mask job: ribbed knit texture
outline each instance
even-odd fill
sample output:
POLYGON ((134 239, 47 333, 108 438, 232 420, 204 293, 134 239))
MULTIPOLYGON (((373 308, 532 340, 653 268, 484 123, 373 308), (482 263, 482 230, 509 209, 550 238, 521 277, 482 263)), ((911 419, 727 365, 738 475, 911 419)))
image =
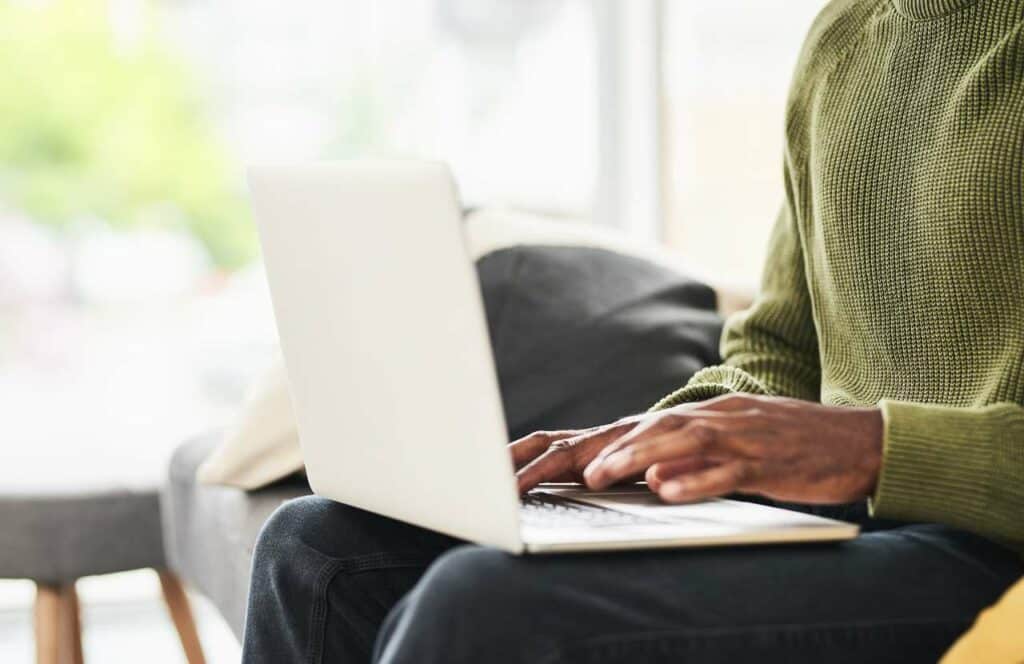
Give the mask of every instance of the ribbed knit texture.
POLYGON ((836 405, 881 405, 885 423, 883 470, 872 504, 877 515, 897 519, 941 522, 978 532, 1024 551, 1024 277, 1024 0, 837 0, 828 5, 813 26, 799 62, 787 109, 785 171, 787 200, 773 230, 761 292, 753 307, 729 320, 722 341, 723 365, 702 370, 684 387, 655 405, 659 408, 736 391, 789 396, 836 405))

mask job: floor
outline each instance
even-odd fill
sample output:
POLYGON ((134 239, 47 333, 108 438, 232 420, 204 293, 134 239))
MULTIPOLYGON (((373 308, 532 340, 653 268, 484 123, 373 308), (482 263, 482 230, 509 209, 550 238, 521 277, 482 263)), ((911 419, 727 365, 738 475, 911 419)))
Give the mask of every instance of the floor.
MULTIPOLYGON (((154 572, 142 571, 83 579, 77 584, 82 610, 84 659, 88 662, 101 662, 105 664, 137 664, 144 652, 146 664, 182 664, 184 659, 177 637, 160 597, 159 585, 154 572)), ((0 662, 6 664, 33 663, 34 659, 32 620, 33 584, 22 581, 0 581, 0 662)), ((208 664, 238 663, 240 655, 239 644, 214 607, 204 598, 192 595, 192 604, 208 664)))

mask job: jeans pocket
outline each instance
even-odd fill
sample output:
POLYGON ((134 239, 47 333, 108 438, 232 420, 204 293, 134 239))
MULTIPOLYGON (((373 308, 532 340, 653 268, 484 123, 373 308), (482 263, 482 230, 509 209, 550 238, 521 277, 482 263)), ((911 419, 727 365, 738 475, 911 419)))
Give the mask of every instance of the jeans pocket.
POLYGON ((327 560, 317 574, 310 616, 309 635, 309 664, 320 664, 326 661, 369 661, 377 631, 391 608, 415 583, 435 557, 423 553, 384 552, 327 560))

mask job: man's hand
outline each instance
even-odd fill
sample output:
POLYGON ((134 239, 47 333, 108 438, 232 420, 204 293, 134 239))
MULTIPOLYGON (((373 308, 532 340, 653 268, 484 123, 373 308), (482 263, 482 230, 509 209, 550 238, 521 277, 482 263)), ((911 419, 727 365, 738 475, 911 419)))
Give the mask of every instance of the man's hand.
POLYGON ((585 429, 554 431, 538 431, 511 443, 509 447, 517 473, 518 489, 524 493, 541 482, 553 481, 562 482, 583 482, 583 469, 609 444, 627 434, 644 418, 642 414, 618 420, 610 424, 585 429))
MULTIPOLYGON (((644 413, 623 418, 609 424, 584 429, 555 431, 539 431, 512 442, 510 448, 517 473, 519 491, 524 493, 542 482, 584 482, 583 471, 594 458, 608 446, 640 426, 648 426, 659 414, 644 413)), ((697 408, 703 404, 695 403, 678 406, 675 410, 679 412, 689 408, 697 408)), ((641 470, 636 479, 642 477, 641 470)))
MULTIPOLYGON (((632 424, 628 432, 603 440, 603 449, 591 459, 584 472, 585 483, 592 489, 601 489, 644 472, 650 486, 667 503, 689 502, 735 492, 756 493, 780 500, 808 503, 842 503, 864 498, 874 490, 881 465, 883 423, 878 408, 830 407, 800 400, 742 395, 729 395, 698 404, 690 404, 653 413, 632 424)), ((520 489, 525 485, 520 475, 520 489)))

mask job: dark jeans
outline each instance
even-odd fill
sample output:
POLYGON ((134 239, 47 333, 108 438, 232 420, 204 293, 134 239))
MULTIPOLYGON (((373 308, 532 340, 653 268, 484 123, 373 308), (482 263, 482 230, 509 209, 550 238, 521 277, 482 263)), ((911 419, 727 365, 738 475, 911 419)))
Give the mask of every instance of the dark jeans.
POLYGON ((519 557, 455 540, 328 500, 310 497, 286 503, 270 518, 257 543, 244 641, 243 662, 463 664, 802 662, 934 662, 987 604, 992 603, 1024 571, 1019 557, 975 535, 936 525, 907 525, 872 523, 857 506, 841 516, 862 521, 868 532, 847 543, 551 556, 519 557))

